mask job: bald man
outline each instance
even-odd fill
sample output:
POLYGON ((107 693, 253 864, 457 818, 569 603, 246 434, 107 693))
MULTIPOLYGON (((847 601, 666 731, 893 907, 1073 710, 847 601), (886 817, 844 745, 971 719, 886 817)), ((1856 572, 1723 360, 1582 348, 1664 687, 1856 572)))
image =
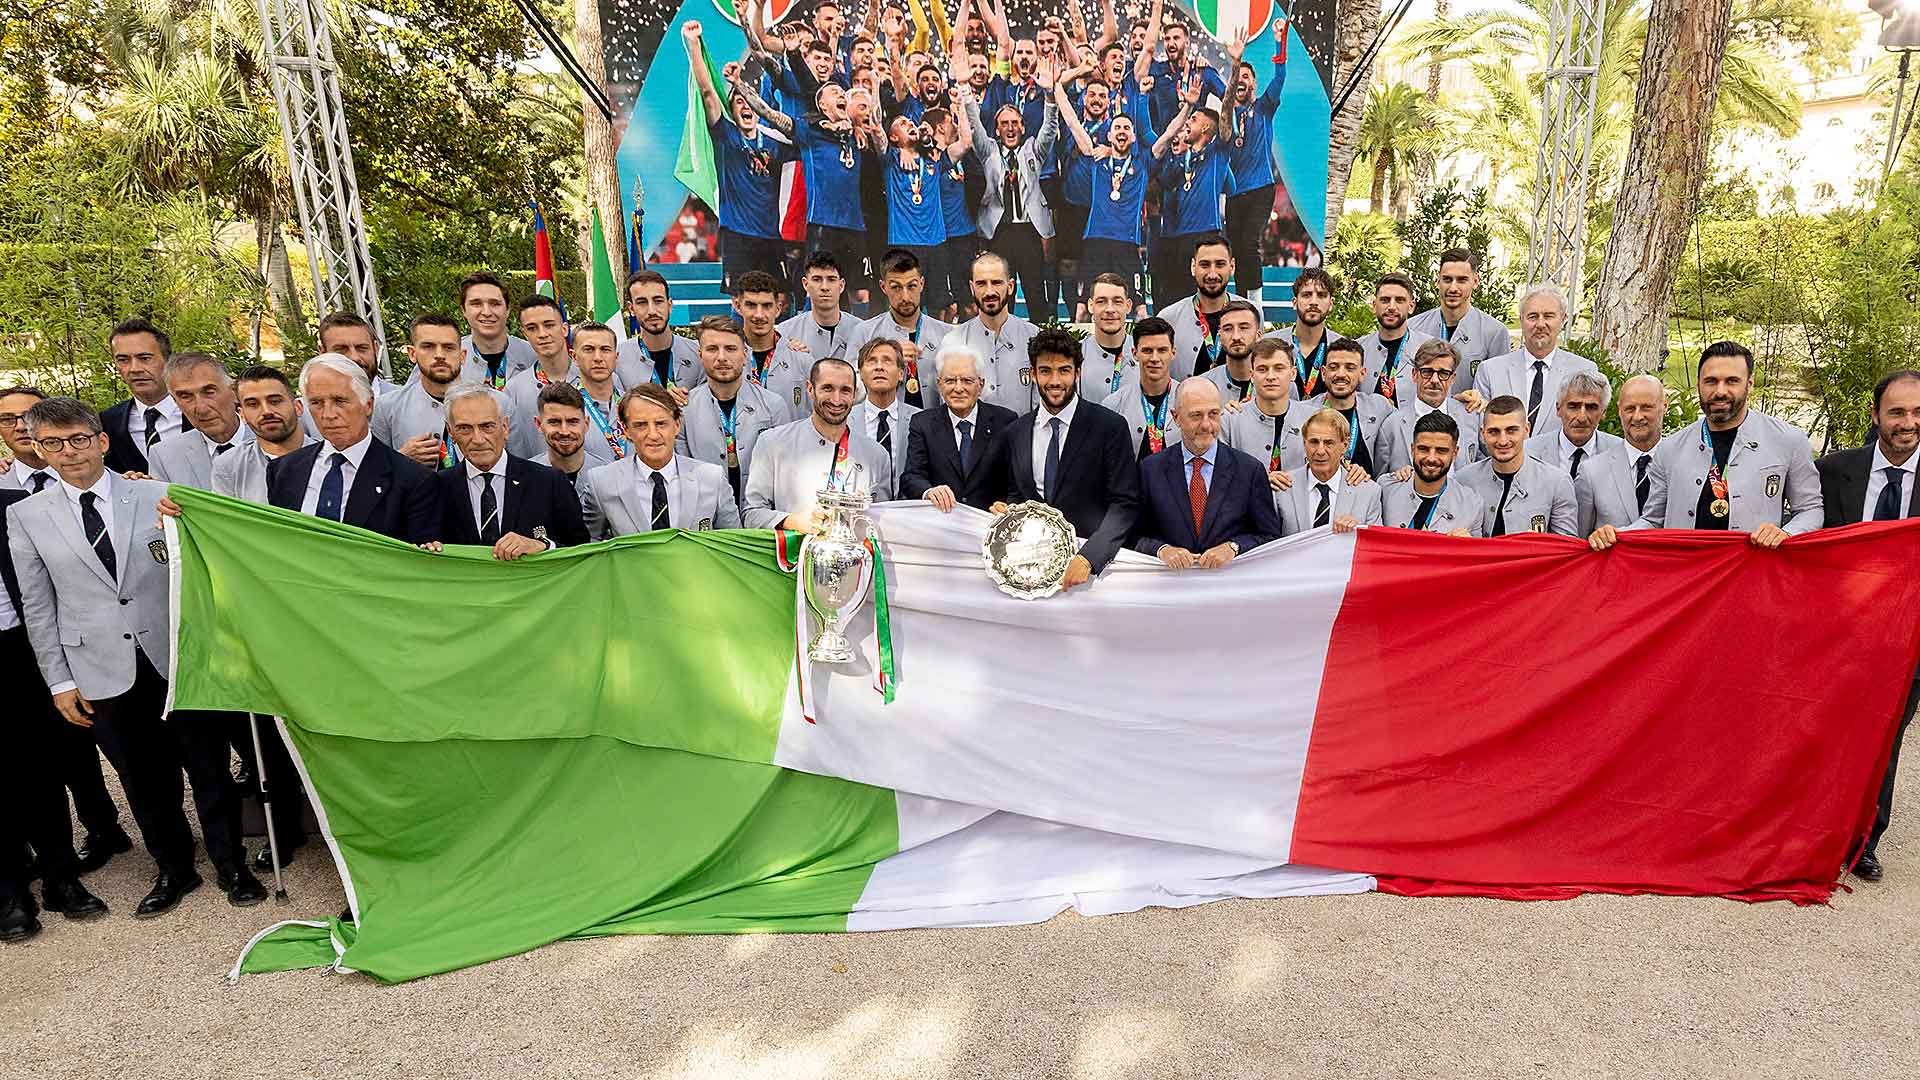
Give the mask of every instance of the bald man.
POLYGON ((1219 442, 1223 405, 1219 387, 1211 380, 1196 375, 1178 384, 1174 406, 1182 441, 1147 457, 1141 464, 1142 503, 1133 546, 1175 570, 1220 568, 1240 555, 1280 536, 1280 525, 1263 462, 1219 442))
POLYGON ((1650 469, 1654 451, 1661 441, 1668 404, 1665 386, 1658 377, 1642 373, 1625 380, 1618 391, 1616 408, 1625 440, 1602 453, 1576 477, 1576 499, 1581 535, 1589 535, 1601 525, 1624 526, 1642 515, 1651 487, 1650 469))

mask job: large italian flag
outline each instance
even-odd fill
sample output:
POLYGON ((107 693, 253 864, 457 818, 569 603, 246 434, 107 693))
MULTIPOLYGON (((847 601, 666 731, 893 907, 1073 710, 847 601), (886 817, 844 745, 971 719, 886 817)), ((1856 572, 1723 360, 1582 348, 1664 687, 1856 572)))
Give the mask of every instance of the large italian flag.
POLYGON ((560 938, 625 933, 828 931, 1004 923, 1222 899, 1369 890, 1552 898, 1595 890, 1823 901, 1871 817, 1871 799, 1920 646, 1920 527, 1880 524, 1814 535, 1765 553, 1732 536, 1635 534, 1605 556, 1550 536, 1471 541, 1382 529, 1311 534, 1262 548, 1223 571, 1176 574, 1129 554, 1088 590, 1033 603, 1000 596, 979 566, 985 515, 904 503, 877 508, 898 694, 890 704, 873 689, 878 650, 868 612, 854 623, 866 658, 845 669, 796 663, 795 580, 770 532, 648 534, 503 564, 472 548, 433 555, 351 528, 176 487, 185 514, 170 535, 176 618, 175 705, 275 714, 302 767, 358 919, 267 927, 235 971, 327 964, 399 981, 515 954, 560 938))

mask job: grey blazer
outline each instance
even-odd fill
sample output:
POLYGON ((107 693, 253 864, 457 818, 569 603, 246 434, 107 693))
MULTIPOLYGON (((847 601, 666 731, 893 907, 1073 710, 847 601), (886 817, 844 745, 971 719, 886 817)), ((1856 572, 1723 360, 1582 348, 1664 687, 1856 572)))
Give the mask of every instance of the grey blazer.
POLYGON ((1266 417, 1253 402, 1246 403, 1237 411, 1225 414, 1222 421, 1221 438, 1227 445, 1255 457, 1265 466, 1271 463, 1275 438, 1281 440, 1280 471, 1291 471, 1306 465, 1301 428, 1307 418, 1317 411, 1317 407, 1297 400, 1290 400, 1286 411, 1281 417, 1266 417))
POLYGON ((170 608, 166 550, 156 507, 168 488, 160 481, 127 479, 110 475, 111 527, 117 574, 111 577, 82 532, 64 487, 55 484, 9 508, 9 546, 19 577, 24 622, 41 673, 50 688, 74 683, 85 698, 98 701, 125 693, 135 681, 137 652, 144 652, 152 666, 164 676, 170 667, 170 608))
MULTIPOLYGON (((1527 458, 1567 468, 1569 463, 1562 458, 1561 431, 1556 431, 1532 436, 1525 441, 1524 447, 1527 458)), ((1601 456, 1624 445, 1624 439, 1604 431, 1596 431, 1582 461, 1582 475, 1601 456)))
MULTIPOLYGON (((655 381, 655 365, 636 336, 621 340, 617 350, 616 371, 623 385, 630 388, 655 381)), ((674 386, 689 389, 705 381, 706 375, 700 359, 698 342, 694 339, 674 333, 670 346, 673 363, 674 386)))
MULTIPOLYGON (((1797 428, 1765 414, 1749 411, 1736 436, 1725 469, 1730 504, 1729 529, 1748 532, 1762 524, 1776 524, 1794 536, 1819 529, 1825 521, 1823 496, 1807 436, 1797 428)), ((1666 437, 1654 452, 1647 509, 1628 528, 1694 528, 1699 495, 1710 464, 1710 450, 1701 444, 1703 419, 1666 437)))
MULTIPOLYGON (((1144 396, 1137 378, 1097 403, 1120 416, 1129 424, 1133 445, 1137 450, 1146 433, 1146 415, 1144 409, 1144 396)), ((1165 426, 1163 433, 1163 447, 1180 442, 1183 437, 1176 421, 1174 408, 1177 389, 1177 380, 1169 386, 1166 399, 1165 426)))
MULTIPOLYGON (((1483 362, 1475 377, 1474 388, 1488 400, 1504 395, 1516 396, 1524 405, 1530 400, 1533 357, 1523 347, 1483 362)), ((1555 349, 1543 382, 1543 393, 1537 415, 1533 418, 1530 436, 1560 431, 1560 421, 1554 409, 1560 386, 1575 373, 1582 372, 1600 377, 1599 369, 1592 361, 1562 349, 1555 349)))
POLYGON ((1391 371, 1388 370, 1387 351, 1377 331, 1365 335, 1358 340, 1363 352, 1364 372, 1361 383, 1362 391, 1382 394, 1399 406, 1414 400, 1415 392, 1411 373, 1413 356, 1420 346, 1430 339, 1429 335, 1409 327, 1400 347, 1391 371), (1382 376, 1393 377, 1392 394, 1384 394, 1381 385, 1382 376))
MULTIPOLYGON (((1472 488, 1456 479, 1445 486, 1424 531, 1447 533, 1464 528, 1474 537, 1483 537, 1485 503, 1472 488)), ((1386 481, 1381 486, 1381 512, 1384 525, 1395 528, 1409 528, 1422 500, 1412 482, 1386 481)))
POLYGON ((1523 462, 1502 502, 1502 482, 1494 471, 1492 458, 1478 461, 1455 473, 1456 480, 1472 488, 1485 503, 1482 521, 1482 535, 1492 536, 1526 532, 1550 532, 1566 536, 1578 536, 1578 510, 1572 481, 1559 466, 1535 460, 1529 456, 1523 462), (1505 532, 1495 532, 1495 520, 1503 515, 1505 532))
MULTIPOLYGON (((1619 528, 1626 527, 1639 517, 1641 511, 1636 498, 1636 480, 1634 464, 1638 453, 1623 443, 1583 467, 1575 483, 1581 534, 1589 534, 1601 525, 1610 525, 1619 528)), ((1648 472, 1650 492, 1652 466, 1650 462, 1648 472)))
MULTIPOLYGON (((1375 467, 1376 474, 1382 471, 1380 467, 1379 438, 1382 427, 1395 410, 1395 406, 1385 398, 1373 393, 1361 392, 1355 394, 1356 408, 1355 416, 1360 426, 1360 437, 1364 440, 1375 467)), ((1325 407, 1326 394, 1320 393, 1305 400, 1316 410, 1325 407)))
MULTIPOLYGON (((635 456, 621 461, 584 468, 578 482, 584 520, 592 542, 651 530, 651 489, 642 492, 641 465, 635 456)), ((679 473, 675 513, 681 528, 691 531, 741 528, 740 514, 723 467, 676 454, 679 473)))
MULTIPOLYGON (((1313 490, 1315 483, 1307 466, 1290 471, 1292 486, 1288 491, 1274 493, 1276 506, 1280 516, 1283 536, 1309 531, 1312 527, 1318 498, 1313 490)), ((1346 515, 1354 516, 1362 525, 1378 525, 1382 523, 1381 487, 1370 481, 1355 486, 1341 481, 1332 503, 1330 519, 1346 515)))
MULTIPOLYGON (((1382 423, 1375 449, 1375 463, 1382 476, 1409 467, 1412 463, 1411 455, 1414 427, 1417 422, 1415 398, 1410 397, 1382 423)), ((1479 438, 1481 415, 1468 411, 1465 406, 1449 397, 1441 410, 1455 421, 1459 428, 1459 450, 1454 467, 1455 471, 1482 457, 1479 438)))
MULTIPOLYGON (((165 483, 173 483, 208 491, 215 490, 213 482, 215 444, 201 431, 191 430, 155 444, 149 459, 149 473, 155 479, 165 483)), ((241 424, 230 442, 229 455, 251 447, 254 437, 250 429, 241 424)))
POLYGON ((1137 383, 1138 369, 1131 336, 1124 336, 1117 373, 1113 362, 1090 331, 1082 340, 1082 360, 1079 394, 1086 401, 1099 402, 1130 383, 1137 383))
MULTIPOLYGON (((713 396, 711 384, 703 384, 690 391, 687 405, 683 410, 682 427, 676 443, 676 454, 721 466, 724 474, 726 467, 726 436, 719 407, 713 396)), ((736 404, 735 441, 743 483, 748 472, 754 449, 762 434, 787 422, 791 416, 784 403, 773 392, 743 381, 739 389, 736 404)))
MULTIPOLYGON (((815 429, 810 417, 802 417, 770 432, 762 440, 747 482, 742 505, 742 519, 748 528, 778 528, 786 515, 815 505, 817 492, 825 485, 836 447, 828 444, 815 429)), ((863 432, 849 427, 848 459, 864 467, 864 476, 857 487, 869 491, 874 502, 892 501, 896 489, 891 457, 863 432)))
MULTIPOLYGON (((892 413, 889 420, 892 463, 896 479, 903 474, 907 455, 909 425, 911 417, 921 410, 903 400, 896 398, 897 409, 892 413)), ((852 406, 849 413, 848 424, 861 434, 866 434, 869 415, 876 410, 864 399, 852 406)))
POLYGON ((1417 331, 1431 338, 1442 338, 1448 341, 1461 356, 1453 384, 1453 392, 1457 393, 1472 388, 1480 365, 1488 359, 1510 353, 1513 348, 1510 330, 1503 322, 1471 305, 1450 337, 1446 334, 1442 312, 1436 307, 1417 314, 1409 319, 1407 325, 1410 331, 1417 331))
MULTIPOLYGON (((1168 321, 1173 328, 1174 357, 1169 372, 1175 384, 1193 374, 1203 341, 1203 337, 1196 309, 1196 297, 1188 296, 1167 306, 1155 314, 1168 321)), ((1246 299, 1229 291, 1228 300, 1246 299)))
MULTIPOLYGON (((1039 133, 1029 132, 1014 153, 1023 174, 1021 194, 1027 218, 1042 238, 1054 236, 1053 215, 1041 189, 1040 178, 1047 165, 1051 163, 1059 129, 1058 109, 1051 99, 1045 104, 1045 116, 1039 133)), ((966 105, 971 123, 972 149, 986 182, 975 222, 983 239, 995 237, 1004 217, 1008 218, 1006 191, 1006 166, 1000 145, 990 136, 991 122, 983 126, 979 103, 970 101, 966 105)))

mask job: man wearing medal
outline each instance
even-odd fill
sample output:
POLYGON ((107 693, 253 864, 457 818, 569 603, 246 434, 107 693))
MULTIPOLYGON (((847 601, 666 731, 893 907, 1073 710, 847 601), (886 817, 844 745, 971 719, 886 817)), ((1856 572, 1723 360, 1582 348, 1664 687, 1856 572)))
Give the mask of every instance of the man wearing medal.
POLYGON ((806 382, 812 408, 808 415, 766 433, 760 441, 748 479, 741 513, 746 527, 813 533, 824 527, 828 514, 816 501, 820 490, 866 491, 876 503, 893 499, 896 487, 891 456, 882 447, 847 423, 854 402, 856 375, 851 365, 843 360, 816 359, 806 382))
MULTIPOLYGON (((812 97, 815 109, 802 117, 775 109, 751 86, 737 77, 729 90, 741 94, 764 121, 791 139, 798 151, 805 178, 808 228, 806 246, 816 259, 825 255, 839 278, 840 286, 857 294, 866 289, 864 267, 867 223, 861 199, 862 156, 857 151, 869 145, 869 134, 854 125, 849 114, 848 91, 836 82, 823 83, 812 97)), ((828 342, 803 341, 818 357, 844 354, 844 338, 833 335, 839 316, 837 293, 832 311, 821 313, 815 324, 829 336, 828 342)))
MULTIPOLYGON (((1157 314, 1174 328, 1174 374, 1176 379, 1208 372, 1223 360, 1220 323, 1230 302, 1246 302, 1245 298, 1228 291, 1236 270, 1230 245, 1225 236, 1216 231, 1189 238, 1191 257, 1184 269, 1192 287, 1186 296, 1160 310, 1157 314)), ((1164 236, 1159 242, 1164 245, 1172 240, 1164 236)))
POLYGON ((1137 378, 1138 364, 1134 357, 1131 337, 1127 334, 1127 321, 1133 306, 1127 281, 1117 274, 1103 273, 1092 280, 1087 291, 1087 305, 1092 318, 1092 330, 1082 339, 1081 396, 1089 400, 1103 400, 1137 378))
POLYGON ((1309 267, 1300 272, 1293 285, 1293 304, 1296 320, 1295 325, 1274 331, 1269 336, 1283 341, 1291 347, 1296 367, 1296 397, 1303 399, 1319 393, 1322 388, 1322 368, 1330 343, 1347 339, 1325 323, 1332 307, 1335 285, 1331 275, 1319 267, 1309 267))
POLYGON ((1137 459, 1142 461, 1182 437, 1173 413, 1171 368, 1174 355, 1173 330, 1164 319, 1149 317, 1135 324, 1132 333, 1138 377, 1101 401, 1101 406, 1123 417, 1131 429, 1137 459))
POLYGON ((935 400, 928 362, 954 326, 923 313, 922 302, 926 281, 921 260, 911 250, 896 248, 887 252, 882 261, 882 289, 887 299, 887 309, 853 329, 849 344, 855 355, 871 340, 886 339, 900 343, 905 367, 901 398, 918 409, 935 400))
POLYGON ((1170 307, 1192 296, 1200 282, 1200 248, 1218 240, 1221 250, 1217 260, 1224 272, 1209 303, 1220 304, 1233 275, 1231 249, 1220 232, 1223 225, 1222 202, 1232 180, 1228 152, 1217 137, 1220 119, 1212 109, 1200 106, 1202 85, 1197 78, 1189 82, 1184 96, 1186 119, 1167 130, 1178 130, 1182 143, 1173 147, 1158 167, 1157 176, 1161 186, 1160 233, 1150 252, 1153 298, 1165 318, 1170 307))
MULTIPOLYGON (((1141 107, 1112 109, 1112 117, 1106 121, 1104 142, 1097 143, 1061 84, 1055 87, 1055 98, 1061 122, 1076 152, 1075 160, 1089 162, 1090 201, 1080 256, 1080 272, 1091 281, 1102 275, 1114 275, 1127 284, 1135 315, 1145 316, 1144 294, 1139 279, 1144 205, 1152 163, 1167 153, 1179 125, 1156 137, 1141 107)), ((1078 68, 1061 81, 1067 82, 1078 73, 1078 68)), ((1179 119, 1184 122, 1186 105, 1179 119)))
POLYGON ((462 355, 458 326, 451 317, 435 313, 422 313, 412 321, 407 353, 414 366, 413 375, 402 389, 375 401, 370 426, 374 438, 424 467, 435 470, 458 463, 457 452, 445 438, 445 395, 456 381, 481 381, 463 378, 462 355))
MULTIPOLYGON (((753 453, 761 435, 787 422, 792 415, 781 397, 743 376, 750 359, 748 344, 738 324, 722 316, 703 317, 697 329, 706 380, 690 392, 678 437, 678 453, 723 467, 737 499, 743 497, 753 453)), ((756 286, 755 274, 764 279, 766 274, 756 271, 743 276, 741 288, 756 286)))
POLYGON ((1289 37, 1287 20, 1277 20, 1272 31, 1277 50, 1272 57, 1273 73, 1264 92, 1256 96, 1257 78, 1253 65, 1242 61, 1248 38, 1243 30, 1228 47, 1232 82, 1230 107, 1225 110, 1230 142, 1229 165, 1233 178, 1227 194, 1224 231, 1232 244, 1236 270, 1234 284, 1237 291, 1260 305, 1264 263, 1260 243, 1274 208, 1277 182, 1273 158, 1273 121, 1279 107, 1287 70, 1286 59, 1289 37))
MULTIPOLYGON (((793 144, 771 138, 759 127, 759 118, 742 94, 731 95, 729 118, 704 60, 690 64, 701 98, 705 120, 713 146, 718 185, 719 242, 723 289, 730 292, 736 278, 749 270, 779 268, 784 280, 785 244, 781 237, 779 216, 781 176, 784 165, 797 157, 793 144)), ((683 41, 690 59, 702 56, 700 22, 689 19, 682 26, 683 41)), ((691 375, 700 371, 696 346, 687 365, 689 375, 674 379, 675 384, 691 388, 691 375)), ((632 278, 626 287, 630 299, 632 278)))
POLYGON ((532 458, 546 447, 538 422, 538 399, 545 386, 578 381, 578 373, 573 363, 569 329, 558 303, 550 297, 536 294, 523 299, 519 308, 520 324, 537 358, 535 366, 510 377, 504 392, 509 404, 509 452, 517 457, 532 458))
POLYGON ((1393 407, 1383 396, 1359 391, 1364 372, 1360 345, 1350 340, 1342 340, 1329 345, 1322 368, 1324 392, 1307 399, 1307 403, 1339 412, 1348 421, 1350 440, 1346 458, 1371 476, 1379 474, 1377 449, 1379 432, 1386 419, 1393 413, 1393 407))
MULTIPOLYGON (((1653 454, 1648 502, 1639 517, 1623 529, 1684 528, 1746 532, 1754 546, 1777 549, 1788 537, 1818 530, 1825 520, 1819 478, 1805 433, 1785 422, 1748 408, 1754 356, 1743 344, 1723 340, 1707 346, 1700 359, 1696 383, 1703 417, 1665 439, 1653 454)), ((1594 550, 1605 550, 1618 540, 1616 527, 1602 524, 1589 537, 1594 550)))
POLYGON ((1202 376, 1218 388, 1224 403, 1243 403, 1253 396, 1251 361, 1253 345, 1259 340, 1260 326, 1257 308, 1250 301, 1230 300, 1221 311, 1218 324, 1221 363, 1209 368, 1202 376))
POLYGON ((1462 393, 1472 388, 1479 366, 1488 359, 1508 354, 1513 348, 1509 329, 1503 322, 1474 306, 1471 300, 1482 281, 1476 255, 1464 248, 1455 248, 1441 253, 1436 280, 1439 305, 1414 316, 1406 322, 1409 331, 1446 341, 1454 347, 1461 360, 1451 392, 1462 393))
MULTIPOLYGON (((747 382, 767 390, 779 399, 788 417, 797 415, 802 398, 805 373, 812 360, 804 352, 793 347, 776 322, 781 305, 782 285, 768 273, 756 270, 745 273, 736 281, 732 304, 748 351, 743 372, 747 382)), ((701 354, 704 369, 704 349, 701 354)))
POLYGON ((1408 328, 1407 321, 1415 302, 1413 281, 1404 274, 1390 272, 1378 280, 1371 306, 1378 329, 1359 338, 1366 372, 1362 385, 1365 391, 1380 394, 1396 405, 1415 397, 1411 376, 1413 354, 1428 337, 1408 328))
POLYGON ((629 390, 619 403, 620 423, 634 452, 628 460, 591 467, 577 485, 585 532, 594 542, 618 536, 675 528, 693 531, 741 527, 738 505, 723 468, 677 452, 683 412, 673 397, 656 384, 646 383, 629 390))
POLYGON ((1454 414, 1435 408, 1420 416, 1412 425, 1409 474, 1403 479, 1388 478, 1381 485, 1381 521, 1388 527, 1443 533, 1457 537, 1482 536, 1485 506, 1471 487, 1452 479, 1461 446, 1460 429, 1454 414))
POLYGON ((619 424, 617 404, 627 389, 617 375, 617 338, 611 328, 602 323, 584 323, 574 329, 575 361, 579 376, 578 385, 585 403, 588 423, 583 450, 590 462, 600 464, 624 459, 632 450, 619 424))
POLYGON ((1286 490, 1292 483, 1289 473, 1305 464, 1303 436, 1304 423, 1319 407, 1292 398, 1295 382, 1293 358, 1287 342, 1267 337, 1256 342, 1249 356, 1254 398, 1237 409, 1230 409, 1223 424, 1222 441, 1265 462, 1270 486, 1277 492, 1286 490))
POLYGON ((687 392, 703 378, 697 343, 672 331, 670 323, 673 303, 666 278, 654 270, 638 269, 628 274, 623 290, 624 310, 638 326, 638 336, 620 342, 617 371, 623 384, 629 387, 650 383, 661 386, 684 405, 687 392))

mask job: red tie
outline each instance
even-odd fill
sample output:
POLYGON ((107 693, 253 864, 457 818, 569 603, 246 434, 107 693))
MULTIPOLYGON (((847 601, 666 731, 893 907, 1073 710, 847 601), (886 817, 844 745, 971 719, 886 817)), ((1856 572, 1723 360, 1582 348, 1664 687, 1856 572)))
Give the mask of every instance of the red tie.
POLYGON ((1190 483, 1190 501, 1194 525, 1196 541, 1200 540, 1207 496, 1207 490, 1202 473, 1204 458, 1196 457, 1192 461, 1192 471, 1190 483))

